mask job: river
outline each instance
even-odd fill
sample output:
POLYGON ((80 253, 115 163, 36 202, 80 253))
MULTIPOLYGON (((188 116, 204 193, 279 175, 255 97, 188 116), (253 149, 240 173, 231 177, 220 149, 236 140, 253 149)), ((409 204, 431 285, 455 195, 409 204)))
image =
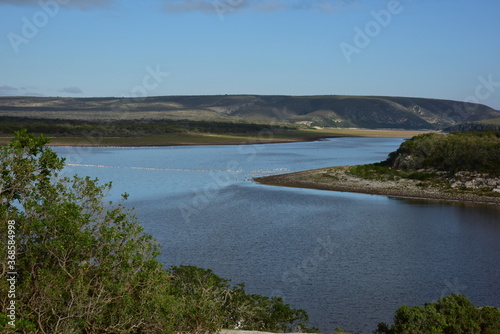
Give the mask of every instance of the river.
POLYGON ((463 293, 476 305, 500 305, 500 207, 492 205, 390 198, 381 196, 267 186, 254 183, 251 177, 333 166, 360 164, 381 161, 402 142, 404 138, 334 138, 316 142, 254 145, 114 148, 53 148, 68 160, 65 173, 97 177, 103 182, 113 181, 112 199, 117 199, 122 192, 130 193, 128 205, 133 207, 146 232, 152 234, 163 246, 160 260, 166 265, 193 265, 211 269, 219 276, 230 279, 235 283, 245 282, 248 292, 282 297, 293 307, 306 309, 312 324, 327 334, 338 326, 350 331, 371 333, 381 321, 390 322, 395 310, 402 305, 421 305, 452 293, 463 293))

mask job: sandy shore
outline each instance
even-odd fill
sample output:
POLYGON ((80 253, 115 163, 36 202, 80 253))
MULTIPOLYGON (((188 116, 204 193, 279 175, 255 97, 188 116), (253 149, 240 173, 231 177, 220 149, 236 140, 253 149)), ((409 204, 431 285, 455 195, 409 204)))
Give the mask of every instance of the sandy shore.
POLYGON ((343 166, 304 171, 300 172, 256 178, 255 181, 262 184, 281 186, 306 188, 346 192, 351 192, 409 198, 431 199, 500 204, 500 197, 478 195, 468 192, 452 189, 443 189, 439 187, 429 186, 422 186, 420 181, 408 179, 400 179, 396 181, 386 181, 370 180, 356 177, 348 173, 349 166, 343 166))

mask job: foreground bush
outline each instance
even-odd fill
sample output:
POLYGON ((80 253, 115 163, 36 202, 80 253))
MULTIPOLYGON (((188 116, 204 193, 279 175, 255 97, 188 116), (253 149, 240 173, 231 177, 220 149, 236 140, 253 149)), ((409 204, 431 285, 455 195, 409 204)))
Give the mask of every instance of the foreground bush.
POLYGON ((273 332, 315 332, 319 330, 307 327, 308 315, 303 309, 293 309, 280 298, 276 297, 271 298, 259 295, 246 293, 244 284, 239 284, 233 287, 229 283, 230 281, 219 277, 210 270, 198 268, 191 266, 181 266, 173 267, 168 270, 172 276, 171 285, 172 294, 179 297, 177 304, 182 317, 189 326, 183 326, 182 331, 193 332, 207 330, 216 330, 220 328, 236 328, 244 330, 255 330, 273 332))
POLYGON ((44 145, 49 141, 44 136, 37 138, 20 130, 8 146, 0 148, 0 236, 0 252, 2 277, 8 272, 17 272, 7 277, 15 282, 15 286, 5 279, 0 280, 0 331, 7 333, 86 333, 169 333, 177 331, 215 331, 225 326, 232 327, 241 322, 247 329, 268 329, 291 330, 305 323, 307 316, 303 310, 292 310, 280 300, 245 294, 243 286, 229 287, 228 282, 205 270, 192 267, 182 267, 165 270, 156 258, 158 254, 158 244, 150 235, 146 234, 131 212, 125 209, 122 202, 115 204, 103 200, 112 185, 99 185, 97 179, 58 176, 65 162, 44 145), (14 311, 7 309, 11 307, 14 300, 14 311))
MULTIPOLYGON (((0 149, 1 193, 0 197, 1 235, 7 235, 7 221, 15 221, 15 233, 16 247, 15 270, 8 270, 17 272, 16 291, 16 329, 37 333, 112 333, 125 332, 158 333, 173 327, 170 296, 164 293, 167 277, 156 258, 158 246, 151 236, 145 234, 133 216, 125 210, 122 204, 114 205, 104 202, 104 198, 111 184, 101 185, 89 178, 64 178, 57 176, 64 166, 64 161, 45 145, 49 140, 43 137, 37 138, 20 131, 10 145, 0 149)), ((4 311, 12 298, 7 298, 7 282, 3 279, 0 283, 0 304, 4 311)), ((6 259, 7 239, 1 237, 1 258, 6 259)))
POLYGON ((421 333, 444 334, 500 334, 500 309, 493 307, 486 307, 476 308, 465 296, 453 294, 453 295, 442 298, 436 303, 428 303, 423 306, 416 306, 410 307, 405 305, 396 310, 394 318, 394 324, 390 326, 384 323, 380 323, 375 333, 382 334, 417 334, 421 333))

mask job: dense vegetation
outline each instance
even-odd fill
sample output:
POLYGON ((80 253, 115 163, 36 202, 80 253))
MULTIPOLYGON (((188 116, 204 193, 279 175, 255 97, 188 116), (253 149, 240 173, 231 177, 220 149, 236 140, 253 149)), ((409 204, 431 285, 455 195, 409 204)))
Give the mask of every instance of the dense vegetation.
POLYGON ((475 307, 465 296, 453 294, 453 295, 441 298, 435 303, 427 303, 423 306, 408 306, 404 305, 396 310, 394 318, 394 324, 390 325, 383 323, 379 324, 375 334, 417 334, 421 333, 438 334, 496 334, 500 333, 500 309, 495 307, 475 307))
POLYGON ((444 135, 432 133, 416 136, 402 143, 398 150, 391 153, 386 161, 382 165, 398 169, 407 169, 411 170, 426 169, 448 172, 453 174, 459 171, 467 171, 485 173, 489 173, 493 175, 500 176, 500 131, 488 131, 481 131, 454 132, 450 134, 444 135))
POLYGON ((0 216, 2 220, 0 227, 0 254, 3 273, 14 272, 7 277, 15 282, 14 286, 4 278, 0 282, 0 330, 4 333, 131 333, 213 332, 223 327, 275 331, 306 331, 308 318, 305 311, 292 309, 279 298, 270 298, 246 293, 243 285, 232 286, 209 270, 192 267, 176 267, 165 269, 157 259, 158 245, 150 235, 146 234, 131 212, 124 208, 123 202, 116 204, 104 200, 111 184, 100 185, 96 179, 60 176, 64 161, 45 145, 49 139, 19 131, 10 145, 0 148, 0 216), (15 311, 7 310, 14 300, 15 311))
POLYGON ((461 123, 444 129, 442 130, 446 132, 463 131, 471 131, 494 130, 500 130, 500 118, 494 118, 490 119, 472 122, 467 122, 461 123))
POLYGON ((249 329, 272 332, 280 332, 301 331, 316 332, 317 328, 311 328, 307 326, 308 315, 303 309, 293 309, 283 302, 282 298, 276 297, 268 297, 255 294, 246 294, 245 285, 241 283, 233 287, 229 286, 230 281, 216 276, 211 270, 198 268, 190 266, 171 267, 168 271, 171 277, 170 282, 171 293, 176 297, 176 306, 179 312, 178 319, 193 325, 190 330, 207 331, 214 331, 224 328, 230 328, 249 329))
POLYGON ((84 137, 116 137, 147 136, 163 134, 182 133, 241 134, 256 134, 260 131, 275 132, 281 132, 285 130, 295 129, 295 127, 288 126, 226 121, 204 121, 182 120, 157 120, 151 121, 138 120, 134 121, 128 120, 106 121, 78 120, 44 119, 36 119, 16 117, 0 117, 0 134, 10 134, 18 130, 27 129, 31 133, 41 134, 53 136, 84 137))

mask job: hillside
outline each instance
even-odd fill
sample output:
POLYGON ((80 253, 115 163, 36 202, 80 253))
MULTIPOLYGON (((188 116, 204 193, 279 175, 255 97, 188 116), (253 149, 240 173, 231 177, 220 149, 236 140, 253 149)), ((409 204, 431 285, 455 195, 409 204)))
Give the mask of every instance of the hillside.
POLYGON ((446 128, 442 130, 446 132, 461 131, 469 131, 474 130, 472 131, 491 130, 500 130, 500 118, 493 118, 495 119, 479 120, 481 121, 469 122, 462 123, 455 125, 446 128))
POLYGON ((217 120, 245 122, 270 122, 303 124, 308 126, 331 127, 391 128, 406 129, 438 129, 455 125, 459 123, 477 121, 500 117, 500 112, 484 105, 473 105, 455 101, 419 98, 360 96, 279 96, 245 95, 217 95, 213 96, 172 96, 137 98, 63 98, 41 97, 0 97, 0 121, 24 121, 28 118, 35 119, 102 122, 115 121, 138 121, 147 122, 163 120, 217 120))

